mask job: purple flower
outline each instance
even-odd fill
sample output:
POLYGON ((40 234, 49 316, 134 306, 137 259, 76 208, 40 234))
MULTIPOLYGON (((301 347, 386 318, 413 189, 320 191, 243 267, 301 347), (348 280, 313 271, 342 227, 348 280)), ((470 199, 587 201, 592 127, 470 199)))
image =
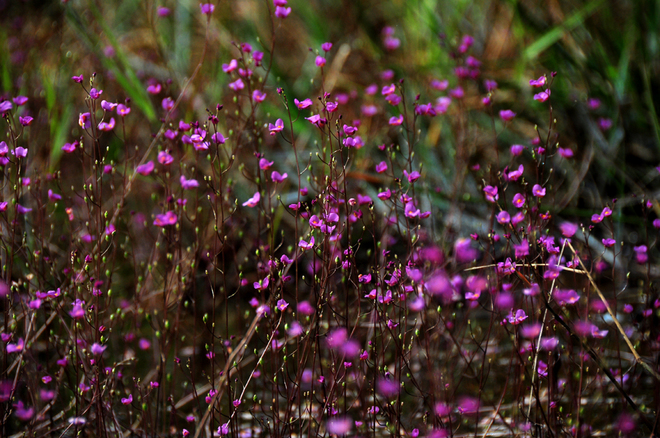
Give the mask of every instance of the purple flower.
POLYGON ((269 127, 270 135, 276 135, 276 133, 282 131, 284 127, 282 119, 277 119, 274 125, 269 123, 269 127))
POLYGON ((613 123, 611 119, 607 118, 601 118, 598 120, 598 124, 601 130, 606 131, 610 129, 612 127, 613 123))
POLYGON ((312 100, 308 98, 302 101, 298 101, 300 100, 294 98, 294 102, 296 106, 300 109, 304 109, 312 105, 312 100))
POLYGON ((26 126, 30 125, 33 120, 34 119, 30 116, 20 117, 19 115, 19 122, 22 126, 26 126))
POLYGON ((252 97, 254 101, 259 102, 263 102, 266 98, 266 93, 265 93, 260 90, 254 90, 252 94, 252 97))
POLYGON ((17 342, 16 344, 10 343, 7 344, 6 348, 7 354, 12 353, 19 352, 23 351, 24 347, 24 339, 20 338, 17 342))
POLYGON ((279 312, 284 312, 284 311, 289 305, 284 299, 280 299, 277 303, 277 309, 281 311, 279 312))
POLYGON ((15 150, 11 152, 17 157, 19 157, 23 158, 27 157, 28 151, 27 149, 19 146, 15 148, 15 150))
POLYGON ((28 208, 23 206, 19 204, 16 204, 16 208, 18 213, 20 214, 24 214, 28 213, 32 211, 32 208, 28 208))
POLYGON ((525 196, 520 193, 516 193, 513 198, 512 203, 516 208, 521 208, 524 206, 525 202, 525 196))
POLYGON ((605 247, 609 248, 615 245, 616 242, 615 239, 609 238, 605 238, 607 239, 602 239, 602 242, 605 247))
POLYGON ((210 15, 214 12, 215 6, 211 3, 203 3, 205 4, 200 4, 201 13, 205 15, 210 15))
POLYGON ((91 352, 95 355, 102 355, 105 350, 106 350, 107 346, 102 345, 98 343, 94 343, 91 347, 91 352))
POLYGON ((152 84, 147 87, 147 92, 155 95, 160 93, 162 89, 162 88, 161 84, 157 83, 153 84, 152 84))
POLYGON ((222 64, 222 68, 225 73, 229 73, 233 71, 238 67, 238 63, 236 59, 232 59, 229 63, 230 64, 222 64))
POLYGON ((520 164, 517 170, 510 171, 506 176, 506 178, 510 181, 517 181, 522 175, 524 171, 524 165, 520 164))
POLYGON ((380 163, 376 165, 376 169, 375 169, 377 173, 381 173, 385 172, 388 168, 388 166, 386 162, 385 161, 381 161, 380 163))
POLYGON ((280 183, 284 181, 288 176, 288 174, 287 173, 281 174, 279 172, 275 171, 273 171, 271 175, 271 177, 272 181, 276 183, 280 183))
POLYGON ((118 105, 118 104, 106 101, 107 100, 102 100, 101 102, 101 106, 104 111, 113 111, 118 105))
POLYGON ((115 119, 112 117, 109 122, 100 122, 98 126, 98 129, 102 131, 111 131, 115 126, 115 119))
POLYGON ((414 171, 409 174, 405 169, 403 172, 405 177, 407 178, 410 183, 412 183, 418 180, 420 177, 421 176, 419 172, 418 171, 414 171))
POLYGON ((159 7, 157 11, 158 16, 161 17, 165 17, 169 15, 170 15, 170 9, 165 7, 159 7))
POLYGON ((28 100, 28 98, 24 96, 18 96, 12 99, 15 105, 16 104, 18 106, 23 106, 28 100))
POLYGON ((74 142, 70 143, 65 143, 65 145, 60 149, 66 153, 70 153, 74 152, 76 147, 76 143, 74 142))
POLYGON ((277 6, 275 10, 275 16, 279 18, 286 18, 291 12, 291 8, 289 7, 277 6))
POLYGON ((501 110, 499 113, 500 118, 504 121, 507 122, 512 120, 516 115, 512 110, 506 109, 508 110, 501 110))
POLYGON ((183 189, 186 190, 192 189, 198 187, 199 185, 198 181, 194 179, 186 179, 184 175, 180 175, 180 183, 183 189))
POLYGON ((131 108, 126 106, 123 104, 118 104, 117 109, 117 114, 123 117, 127 116, 131 112, 131 108))
POLYGON ((143 164, 136 167, 135 171, 140 174, 146 176, 150 174, 154 169, 154 165, 153 161, 147 161, 149 162, 143 164))
POLYGON ((170 111, 173 109, 175 101, 170 97, 167 97, 163 99, 161 103, 162 108, 166 111, 170 111))
POLYGON ((558 148, 558 152, 560 156, 566 159, 572 158, 574 154, 572 150, 569 148, 558 148))
POLYGON ((504 211, 501 211, 497 216, 497 220, 500 224, 504 225, 509 223, 511 218, 508 212, 504 211))
POLYGON ((255 290, 264 290, 268 288, 269 284, 269 276, 267 276, 263 279, 253 283, 253 286, 255 290))
POLYGON ((60 200, 61 200, 61 195, 58 194, 53 192, 50 188, 48 191, 48 197, 51 202, 56 202, 60 200))
POLYGON ((98 99, 103 92, 103 90, 98 90, 95 88, 91 88, 89 92, 89 96, 93 99, 95 100, 98 99))
POLYGON ((394 126, 398 126, 402 124, 403 122, 403 116, 401 113, 398 117, 392 116, 389 120, 389 125, 394 126))
POLYGON ((536 80, 530 80, 529 83, 531 86, 539 88, 545 86, 547 82, 547 78, 545 75, 540 77, 536 80))
POLYGON ((542 187, 538 184, 535 184, 532 189, 532 194, 537 197, 544 197, 546 193, 546 189, 542 187))
POLYGON ((8 111, 12 109, 13 105, 12 105, 11 101, 7 100, 0 102, 0 114, 3 114, 8 111))
POLYGON ((333 45, 331 42, 324 42, 321 46, 322 50, 326 52, 329 52, 331 49, 333 45))
POLYGON ((252 208, 257 206, 260 200, 260 194, 259 192, 255 192, 255 194, 241 205, 245 206, 250 207, 252 208))
POLYGON ((511 146, 510 151, 512 155, 517 156, 521 155, 524 150, 524 146, 522 145, 517 144, 511 146))
POLYGON ((130 395, 126 398, 121 398, 121 403, 125 405, 129 405, 132 403, 133 399, 133 398, 132 394, 128 394, 130 395))
POLYGON ((163 214, 157 215, 153 223, 153 225, 160 227, 164 227, 174 225, 178 222, 178 217, 174 211, 169 211, 163 214))
POLYGON ((306 241, 301 239, 299 243, 299 247, 303 249, 312 249, 314 245, 315 242, 314 237, 311 237, 310 241, 308 242, 306 241))
POLYGON ((315 63, 317 67, 321 67, 325 66, 326 62, 325 58, 321 56, 317 56, 315 59, 315 63))
POLYGON ((551 94, 551 90, 545 90, 533 96, 533 99, 542 102, 546 102, 549 98, 551 94))
POLYGON ((513 325, 517 325, 521 323, 523 321, 529 317, 526 314, 523 309, 518 309, 514 315, 513 310, 512 310, 510 314, 507 318, 509 323, 513 325))
POLYGON ((78 76, 72 76, 72 80, 77 83, 82 83, 83 79, 84 79, 82 74, 78 76))
POLYGON ((485 194, 487 201, 494 203, 495 202, 499 199, 498 192, 498 187, 494 187, 489 185, 486 185, 483 190, 485 194))
POLYGON ((159 151, 158 156, 157 158, 159 163, 163 165, 167 165, 171 164, 174 160, 174 158, 165 150, 161 150, 163 151, 159 151))

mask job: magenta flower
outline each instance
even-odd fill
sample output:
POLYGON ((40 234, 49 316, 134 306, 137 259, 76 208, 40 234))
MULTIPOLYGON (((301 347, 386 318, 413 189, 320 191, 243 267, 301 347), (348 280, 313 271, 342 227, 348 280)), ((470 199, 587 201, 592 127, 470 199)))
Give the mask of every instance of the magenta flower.
POLYGON ((27 157, 28 151, 27 149, 20 146, 17 146, 11 153, 17 157, 23 158, 27 157))
POLYGON ((385 172, 388 168, 388 166, 386 162, 385 161, 381 161, 380 163, 376 165, 376 169, 375 169, 377 173, 381 173, 385 172))
POLYGON ((291 12, 291 8, 289 7, 277 6, 275 10, 275 16, 279 18, 286 18, 291 12))
POLYGON ((568 159, 572 158, 574 154, 572 150, 569 148, 558 148, 558 152, 560 156, 566 159, 568 159))
POLYGON ((615 239, 609 238, 604 238, 606 239, 602 239, 602 242, 605 247, 609 248, 615 245, 616 242, 615 239))
POLYGON ((61 195, 58 194, 53 192, 50 188, 48 191, 48 197, 51 202, 56 202, 60 200, 61 200, 61 195))
POLYGON ((237 80, 228 84, 228 87, 233 90, 236 91, 238 91, 244 89, 245 86, 241 78, 238 78, 237 80))
POLYGON ((267 276, 263 279, 253 283, 253 286, 255 290, 264 290, 268 288, 269 284, 269 276, 267 276))
POLYGON ((252 94, 252 97, 254 101, 259 102, 263 102, 266 98, 267 94, 259 90, 254 90, 252 94))
POLYGON ((100 122, 98 126, 98 129, 102 131, 111 131, 115 126, 115 119, 111 118, 109 122, 100 122))
POLYGON ((66 153, 70 153, 74 152, 76 147, 76 143, 74 142, 70 143, 65 143, 65 145, 60 149, 66 153))
POLYGON ((13 108, 11 101, 7 100, 0 102, 0 114, 3 114, 13 108))
POLYGON ((516 115, 512 110, 507 110, 501 110, 499 113, 500 118, 504 121, 507 122, 512 120, 516 115))
POLYGON ((153 225, 160 227, 164 227, 174 225, 178 222, 178 217, 174 211, 169 211, 163 214, 157 215, 153 223, 153 225))
POLYGON ((147 92, 155 95, 160 93, 162 89, 162 88, 161 84, 157 83, 153 84, 152 84, 147 87, 147 92))
POLYGON ((394 116, 389 119, 389 125, 393 126, 397 126, 402 124, 403 122, 403 115, 401 114, 397 117, 394 116))
POLYGON ((494 203, 495 202, 499 199, 498 191, 498 187, 494 187, 489 185, 486 185, 483 190, 485 194, 487 201, 494 203))
POLYGON ((540 77, 536 80, 530 80, 529 83, 531 86, 539 88, 545 86, 547 82, 547 78, 545 75, 540 77))
POLYGON ((273 161, 269 161, 264 158, 261 158, 259 161, 259 166, 261 170, 268 170, 274 163, 273 161))
POLYGON ((102 100, 101 102, 101 106, 104 111, 113 111, 118 105, 118 104, 106 101, 107 100, 102 100))
POLYGON ((121 398, 121 403, 125 405, 129 405, 132 403, 133 399, 133 398, 132 394, 128 394, 130 395, 126 398, 121 398))
POLYGON ((511 218, 508 212, 504 211, 501 211, 497 216, 497 220, 500 224, 504 225, 509 223, 511 219, 511 218))
POLYGON ((24 214, 28 213, 32 211, 32 208, 25 207, 19 204, 16 204, 16 208, 18 213, 20 214, 24 214))
POLYGON ((259 192, 255 192, 255 194, 241 205, 245 206, 250 207, 252 208, 257 206, 260 200, 260 194, 259 192))
POLYGON ((103 90, 98 90, 95 88, 91 88, 89 92, 89 96, 93 99, 95 100, 98 99, 103 92, 103 90))
POLYGON ((610 129, 612 127, 613 123, 611 119, 607 118, 601 118, 598 120, 598 124, 601 130, 606 131, 610 129))
POLYGON ((511 171, 507 174, 507 179, 510 181, 516 181, 521 177, 524 172, 524 165, 520 164, 517 170, 511 171))
POLYGON ((34 119, 30 116, 20 117, 19 115, 19 122, 22 126, 26 126, 30 125, 33 120, 34 119))
POLYGON ((28 98, 24 96, 18 96, 12 99, 12 101, 18 106, 23 106, 28 100, 28 98))
POLYGON ((123 117, 127 116, 131 112, 131 108, 126 106, 123 104, 118 104, 116 110, 117 108, 117 114, 123 117))
POLYGON ((82 82, 84 78, 82 74, 78 76, 72 76, 72 80, 77 83, 82 83, 82 82))
POLYGON ((276 135, 276 133, 282 131, 284 127, 282 119, 277 119, 274 125, 270 123, 268 128, 270 132, 270 135, 276 135))
POLYGON ((136 171, 138 173, 145 176, 149 175, 154 169, 154 165, 153 161, 148 161, 148 162, 141 165, 137 166, 136 171))
POLYGON ((200 4, 201 13, 205 15, 210 15, 214 12, 215 6, 211 3, 203 3, 205 4, 200 4))
POLYGON ((238 67, 238 63, 236 59, 232 59, 229 63, 230 64, 222 64, 222 68, 225 73, 229 73, 233 71, 238 67))
POLYGON ((163 151, 159 151, 158 156, 157 158, 159 163, 163 165, 167 165, 171 164, 174 160, 174 158, 165 150, 161 150, 163 151))
POLYGON ((79 114, 79 119, 78 123, 81 128, 85 129, 89 129, 91 126, 91 119, 90 114, 91 113, 88 112, 79 114))
POLYGON ((546 102, 549 98, 551 94, 551 90, 545 90, 533 96, 534 100, 536 100, 542 102, 546 102))
POLYGON ((280 299, 277 303, 277 309, 281 311, 279 312, 284 312, 284 311, 289 305, 284 299, 280 299))
POLYGON ((275 171, 273 171, 271 175, 271 177, 272 181, 276 183, 280 183, 284 181, 288 176, 288 174, 287 173, 281 174, 279 172, 275 171))
POLYGON ((325 58, 321 56, 317 56, 315 59, 315 63, 317 67, 321 67, 325 66, 326 62, 325 58))
POLYGON ((174 105, 174 101, 171 97, 167 97, 163 99, 161 103, 162 108, 166 111, 170 111, 173 109, 174 105))
POLYGON ((535 184, 532 189, 532 194, 537 197, 544 197, 546 193, 546 189, 542 187, 538 184, 535 184))
POLYGON ((102 345, 98 343, 94 343, 91 347, 91 352, 95 355, 102 355, 105 350, 106 350, 107 346, 102 345))
POLYGON ((517 208, 521 208, 524 206, 525 202, 525 196, 520 193, 516 193, 513 198, 512 204, 517 208))
POLYGON ((180 183, 183 189, 185 190, 189 190, 198 187, 199 185, 198 181, 194 179, 186 179, 184 175, 180 175, 180 183))
POLYGON ((20 338, 17 342, 16 344, 10 343, 7 344, 6 349, 7 353, 9 354, 23 351, 24 347, 24 339, 20 338))
POLYGON ((525 149, 523 145, 521 145, 515 144, 517 145, 513 145, 510 147, 510 151, 512 155, 517 156, 521 155, 524 150, 525 149))
POLYGON ((421 176, 419 172, 418 171, 414 171, 409 174, 405 169, 403 172, 405 177, 407 178, 410 183, 412 183, 418 180, 420 177, 421 176))
POLYGON ((296 106, 300 109, 304 109, 312 105, 312 100, 308 98, 302 101, 298 101, 300 100, 294 98, 294 102, 296 106))
POLYGON ((513 325, 517 325, 524 321, 524 320, 528 318, 526 314, 523 309, 517 309, 514 315, 513 310, 512 310, 510 314, 507 318, 509 323, 513 325))
POLYGON ((76 301, 72 303, 73 308, 72 309, 69 313, 70 316, 74 319, 80 319, 84 317, 84 310, 83 306, 85 303, 84 301, 77 299, 76 301))
POLYGON ((312 249, 314 245, 315 242, 314 237, 311 237, 311 238, 308 243, 307 241, 301 239, 299 243, 299 247, 303 249, 312 249))

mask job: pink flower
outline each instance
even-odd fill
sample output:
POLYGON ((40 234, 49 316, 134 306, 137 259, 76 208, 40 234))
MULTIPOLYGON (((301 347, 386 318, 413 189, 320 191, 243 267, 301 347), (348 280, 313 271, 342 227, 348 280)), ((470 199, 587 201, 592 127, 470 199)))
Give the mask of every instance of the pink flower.
POLYGON ((280 183, 284 181, 288 176, 288 174, 287 173, 281 174, 279 172, 275 171, 273 171, 271 175, 271 177, 272 181, 276 183, 280 183))
POLYGON ((13 108, 13 106, 11 102, 7 100, 3 101, 0 101, 0 114, 3 114, 13 108))
POLYGON ((269 276, 267 276, 263 279, 253 283, 253 286, 255 290, 264 290, 268 288, 269 284, 269 276))
POLYGON ((394 116, 389 119, 389 125, 393 126, 397 126, 402 124, 403 122, 403 116, 401 113, 398 117, 394 117, 394 116))
POLYGON ((238 91, 244 89, 245 86, 241 78, 238 78, 237 80, 228 84, 228 87, 233 90, 236 91, 238 91))
POLYGON ((6 348, 7 354, 12 353, 19 352, 23 351, 24 347, 24 339, 20 338, 16 344, 10 343, 7 344, 6 348))
POLYGON ((546 193, 546 189, 542 187, 538 184, 535 184, 532 189, 532 194, 537 197, 544 197, 546 193))
POLYGON ((174 160, 174 158, 165 150, 161 150, 163 151, 159 151, 157 160, 163 165, 167 165, 171 164, 174 160))
POLYGON ((259 102, 263 102, 266 98, 267 94, 259 90, 254 90, 252 94, 252 97, 254 101, 259 102))
POLYGON ((321 45, 323 51, 328 52, 330 51, 333 45, 331 42, 325 42, 321 45))
POLYGON ((524 147, 525 146, 516 144, 511 146, 510 151, 512 155, 517 156, 521 155, 524 150, 524 147))
POLYGON ((325 66, 326 62, 325 58, 321 56, 317 56, 315 60, 315 63, 317 67, 321 67, 325 66))
POLYGON ((518 309, 514 315, 513 310, 512 310, 510 314, 507 318, 509 323, 513 325, 517 325, 521 323, 523 321, 529 317, 526 314, 523 309, 518 309))
POLYGON ((237 60, 236 59, 232 59, 229 63, 230 64, 222 64, 222 68, 225 73, 229 73, 235 70, 238 66, 237 60))
POLYGON ((615 245, 616 242, 615 239, 609 238, 604 238, 606 239, 602 239, 602 242, 605 247, 609 248, 615 245))
POLYGON ((252 207, 252 208, 257 206, 260 200, 260 194, 259 192, 255 192, 255 194, 250 198, 242 204, 243 206, 252 207))
POLYGON ((508 212, 504 211, 501 211, 497 216, 497 220, 500 224, 504 225, 509 223, 511 219, 511 218, 508 212))
POLYGON ((316 114, 305 118, 306 120, 320 128, 321 128, 326 124, 327 120, 323 118, 322 119, 320 115, 316 114))
POLYGON ((534 100, 536 100, 542 102, 546 102, 549 98, 551 94, 551 90, 545 90, 533 96, 534 100))
POLYGON ((117 114, 123 117, 127 116, 131 112, 131 108, 126 106, 122 104, 118 104, 117 109, 117 114))
POLYGON ((284 312, 284 311, 289 305, 284 299, 280 299, 277 303, 277 309, 281 311, 279 312, 284 312))
POLYGON ((105 111, 113 111, 118 105, 118 104, 106 101, 107 100, 102 100, 101 105, 102 109, 105 111))
POLYGON ((157 83, 153 84, 152 84, 147 87, 147 92, 155 95, 160 93, 162 89, 162 88, 161 84, 157 83))
POLYGON ((125 405, 129 405, 132 403, 133 399, 133 398, 132 394, 128 394, 130 395, 126 398, 121 398, 121 403, 125 405))
POLYGON ((277 6, 275 10, 275 16, 279 18, 286 18, 291 12, 291 8, 289 7, 277 6))
POLYGON ((312 100, 308 98, 302 101, 298 101, 300 100, 294 98, 294 102, 296 106, 300 109, 304 109, 312 105, 312 100))
POLYGON ((274 163, 273 161, 269 161, 264 158, 261 158, 259 161, 259 166, 261 170, 268 170, 274 163))
POLYGON ((572 158, 574 154, 572 150, 568 148, 558 148, 558 152, 560 156, 566 159, 572 158))
POLYGON ((94 343, 91 347, 91 352, 95 355, 102 355, 105 350, 106 350, 107 346, 104 346, 98 343, 94 343))
POLYGON ((524 171, 524 165, 520 164, 517 170, 511 171, 507 174, 507 179, 510 181, 517 181, 522 175, 524 171))
POLYGON ((215 6, 211 3, 207 3, 205 4, 200 4, 201 13, 205 15, 209 15, 213 13, 215 8, 215 6))
POLYGON ((506 109, 508 110, 501 110, 499 113, 500 118, 504 121, 507 122, 512 120, 516 115, 512 110, 506 109))
POLYGON ((153 161, 148 161, 147 163, 137 166, 136 171, 138 173, 145 176, 149 175, 154 169, 154 165, 153 161))
POLYGON ((103 92, 103 90, 98 90, 95 88, 91 88, 89 92, 89 96, 93 99, 95 100, 98 99, 103 92))
POLYGON ((525 202, 525 196, 520 193, 516 193, 514 196, 512 203, 516 208, 521 208, 524 206, 525 202))
POLYGON ((540 77, 536 80, 530 80, 529 83, 531 86, 539 88, 545 86, 547 82, 547 78, 545 75, 540 77))
POLYGON ((410 183, 412 183, 418 180, 420 177, 421 176, 419 172, 418 171, 414 171, 409 174, 405 169, 403 172, 405 177, 407 178, 410 183))
POLYGON ((269 123, 269 127, 270 135, 276 135, 276 133, 282 131, 284 127, 282 119, 277 119, 274 125, 269 123))
POLYGON ((153 223, 155 226, 162 227, 174 225, 177 223, 178 219, 176 213, 172 211, 169 211, 164 214, 157 215, 153 223))
POLYGON ((161 103, 162 107, 165 111, 170 111, 173 109, 174 105, 174 101, 171 97, 167 97, 163 99, 161 103))
POLYGON ((26 126, 30 125, 33 120, 34 119, 30 116, 20 117, 19 115, 19 122, 22 126, 26 126))
POLYGON ((389 84, 391 85, 387 85, 382 88, 381 93, 383 96, 387 96, 395 92, 396 91, 396 87, 395 84, 389 84))
POLYGON ((198 187, 199 185, 198 181, 194 179, 186 179, 184 175, 180 175, 180 183, 183 189, 187 190, 198 187))
POLYGON ((310 241, 308 242, 306 241, 301 239, 299 243, 299 247, 303 249, 312 249, 314 245, 315 242, 314 237, 311 237, 310 241))
POLYGON ((388 166, 386 162, 385 161, 381 161, 380 163, 376 165, 376 169, 375 169, 377 173, 381 173, 385 172, 388 168, 388 166))
POLYGON ((77 83, 82 83, 82 82, 84 78, 82 74, 78 76, 72 76, 72 80, 77 83))
POLYGON ((115 126, 115 119, 113 118, 112 117, 108 123, 104 122, 100 122, 98 126, 98 129, 102 131, 111 131, 115 126))
POLYGON ((485 194, 487 201, 494 203, 495 202, 499 199, 498 192, 498 187, 494 187, 489 185, 486 185, 483 190, 485 194))

